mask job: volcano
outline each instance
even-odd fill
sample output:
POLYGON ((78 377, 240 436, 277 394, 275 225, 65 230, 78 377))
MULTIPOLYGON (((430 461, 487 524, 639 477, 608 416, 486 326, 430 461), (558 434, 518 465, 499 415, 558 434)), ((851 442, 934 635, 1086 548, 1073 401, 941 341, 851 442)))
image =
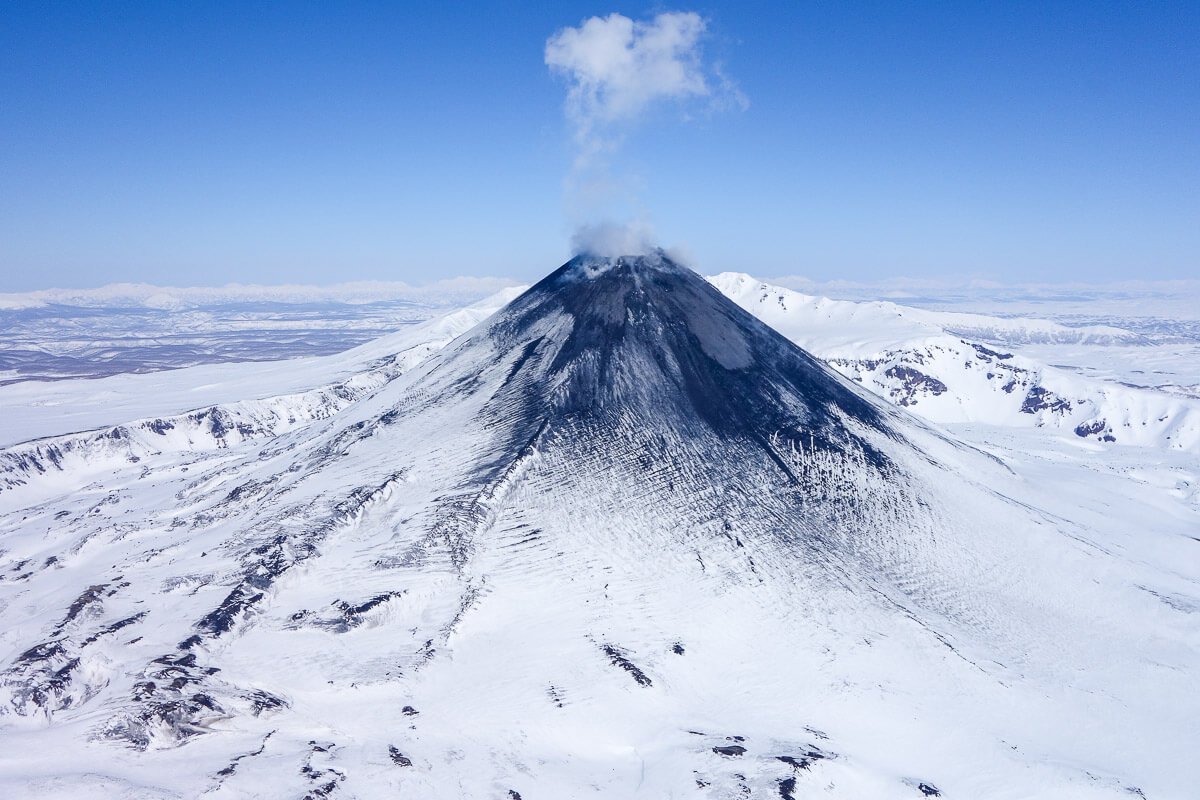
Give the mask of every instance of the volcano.
POLYGON ((1149 785, 1183 786, 1189 741, 1153 733, 1190 725, 1171 701, 1182 678, 1145 671, 1140 654, 1163 649, 1128 583, 1074 525, 1023 500, 1022 481, 996 458, 960 443, 866 393, 735 305, 697 275, 662 253, 616 258, 578 256, 448 345, 418 359, 406 350, 320 391, 25 443, 3 451, 5 669, 0 677, 0 719, 9 761, 0 778, 23 793, 47 796, 546 797, 1124 797, 1149 785))

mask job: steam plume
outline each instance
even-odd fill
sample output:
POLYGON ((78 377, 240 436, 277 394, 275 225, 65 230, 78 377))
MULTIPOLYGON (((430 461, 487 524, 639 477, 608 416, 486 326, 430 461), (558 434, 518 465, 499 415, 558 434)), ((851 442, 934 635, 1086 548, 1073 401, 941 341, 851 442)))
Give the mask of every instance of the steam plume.
POLYGON ((693 12, 668 12, 640 22, 618 13, 586 19, 579 26, 563 28, 546 40, 545 63, 566 80, 568 91, 564 110, 572 128, 576 154, 566 185, 567 212, 577 229, 571 241, 575 251, 603 255, 633 255, 653 250, 653 233, 636 203, 638 179, 631 175, 618 175, 610 163, 630 126, 657 104, 675 103, 681 106, 701 102, 713 110, 747 106, 744 97, 716 66, 706 66, 701 46, 707 27, 705 19, 693 12))

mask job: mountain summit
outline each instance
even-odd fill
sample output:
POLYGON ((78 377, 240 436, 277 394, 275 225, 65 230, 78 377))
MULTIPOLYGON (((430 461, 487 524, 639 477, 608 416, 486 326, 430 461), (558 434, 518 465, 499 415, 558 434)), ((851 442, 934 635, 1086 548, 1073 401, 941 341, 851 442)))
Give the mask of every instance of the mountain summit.
POLYGON ((1126 796, 1139 770, 1165 776, 1186 760, 1187 740, 1149 751, 1129 735, 1170 720, 1182 677, 1130 682, 1138 655, 1160 647, 1142 614, 1094 623, 1095 610, 1132 605, 1073 527, 1022 500, 1022 483, 995 459, 956 443, 850 384, 662 253, 631 258, 576 257, 446 347, 413 347, 319 393, 207 410, 17 446, 3 452, 2 508, 21 525, 4 540, 7 659, 0 675, 7 753, 30 772, 22 787, 40 791, 68 747, 81 779, 55 778, 55 791, 229 796, 366 797, 394 793, 423 797, 857 797, 984 796, 1001 786, 1015 796, 1126 796), (1115 678, 1079 696, 1052 692, 1102 660, 1115 678), (1110 734, 1087 724, 1097 703, 1122 723, 1110 734))
POLYGON ((828 447, 862 444, 849 426, 887 430, 877 406, 822 364, 738 307, 700 277, 660 254, 609 259, 577 257, 536 285, 492 321, 485 334, 501 348, 516 348, 539 363, 536 378, 515 370, 527 386, 541 386, 529 395, 529 413, 585 414, 593 418, 620 409, 666 419, 667 427, 697 435, 700 429, 723 436, 763 440, 773 432, 802 430, 828 447))
POLYGON ((857 461, 867 457, 880 469, 888 461, 873 439, 896 438, 889 410, 727 299, 695 273, 661 254, 614 258, 576 257, 527 291, 439 362, 428 380, 445 384, 444 396, 464 399, 487 386, 489 395, 481 410, 490 429, 508 429, 522 445, 535 433, 577 447, 616 448, 611 458, 637 440, 642 460, 656 452, 678 468, 703 449, 719 450, 726 461, 732 453, 740 471, 759 464, 767 481, 797 484, 800 480, 784 451, 828 454, 857 461), (667 441, 683 450, 663 449, 667 441))

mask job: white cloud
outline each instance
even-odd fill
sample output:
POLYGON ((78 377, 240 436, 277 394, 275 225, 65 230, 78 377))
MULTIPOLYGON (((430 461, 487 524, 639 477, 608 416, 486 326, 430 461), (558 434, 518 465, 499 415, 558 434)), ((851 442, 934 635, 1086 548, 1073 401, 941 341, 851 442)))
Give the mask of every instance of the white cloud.
POLYGON ((705 63, 702 44, 707 28, 705 19, 695 12, 668 12, 640 22, 618 13, 586 19, 576 27, 563 28, 546 40, 545 63, 567 81, 566 115, 573 129, 577 152, 573 167, 565 182, 566 213, 577 228, 572 241, 573 252, 589 252, 595 255, 634 255, 652 251, 652 235, 638 202, 642 180, 637 176, 614 169, 612 162, 626 129, 653 106, 675 103, 687 117, 699 102, 707 112, 747 107, 746 99, 718 65, 705 63), (621 224, 595 220, 631 220, 621 224))
POLYGON ((647 22, 633 20, 618 13, 586 19, 579 27, 562 29, 546 42, 545 64, 567 77, 570 85, 567 103, 567 111, 581 140, 586 140, 600 126, 631 119, 657 101, 711 95, 701 58, 700 41, 707 27, 704 19, 694 12, 662 13, 647 22))

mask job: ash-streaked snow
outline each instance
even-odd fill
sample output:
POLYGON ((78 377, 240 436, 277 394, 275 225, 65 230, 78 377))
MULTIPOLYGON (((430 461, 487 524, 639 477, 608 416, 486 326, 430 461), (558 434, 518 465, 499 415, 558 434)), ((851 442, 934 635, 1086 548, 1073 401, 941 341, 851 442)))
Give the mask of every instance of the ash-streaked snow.
MULTIPOLYGON (((8 796, 621 797, 1187 797, 1197 783, 1200 659, 1200 481, 1192 400, 1061 371, 956 324, 878 306, 831 306, 732 275, 704 280, 662 257, 573 261, 500 310, 507 297, 404 330, 345 354, 265 365, 211 365, 161 373, 0 387, 5 448, 0 452, 1 786, 8 796), (993 375, 1004 368, 1024 382, 1016 402, 993 375), (1083 413, 1104 413, 1106 429, 1076 432, 1083 413), (1149 433, 1126 431, 1166 410, 1174 415, 1149 433), (1031 394, 1046 407, 1022 411, 1031 394)), ((1042 322, 994 329, 1056 332, 1042 322)), ((1138 346, 1107 329, 1105 346, 1138 346)))

